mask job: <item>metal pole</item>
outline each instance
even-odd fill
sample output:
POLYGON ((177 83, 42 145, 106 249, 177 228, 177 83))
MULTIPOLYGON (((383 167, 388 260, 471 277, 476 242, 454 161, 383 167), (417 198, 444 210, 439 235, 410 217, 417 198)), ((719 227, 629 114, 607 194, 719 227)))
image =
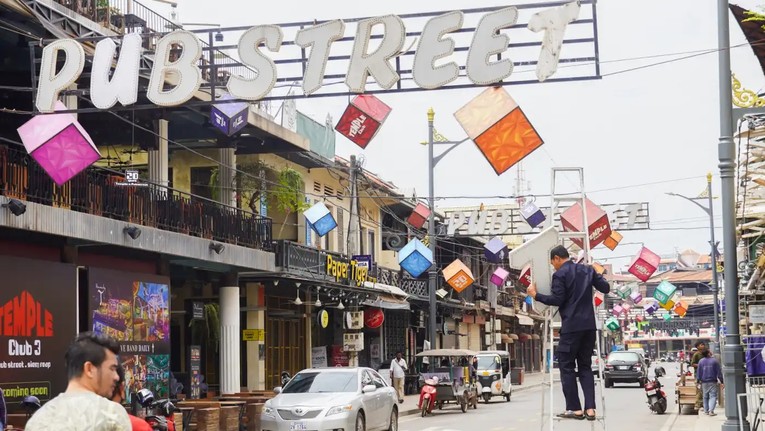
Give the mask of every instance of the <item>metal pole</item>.
POLYGON ((708 194, 710 226, 710 236, 712 272, 712 281, 714 308, 715 341, 719 354, 720 342, 719 301, 719 284, 717 270, 717 265, 716 248, 713 205, 712 182, 712 174, 708 173, 707 177, 708 185, 708 194))
MULTIPOLYGON (((428 222, 428 239, 429 247, 432 253, 435 262, 436 256, 435 221, 434 194, 434 169, 435 165, 434 156, 434 120, 435 112, 431 107, 427 112, 428 124, 428 170, 429 184, 428 203, 430 211, 428 222)), ((437 310, 436 287, 436 270, 434 264, 428 271, 429 311, 429 333, 431 348, 436 349, 437 326, 436 319, 437 310)))
POLYGON ((747 407, 745 398, 741 400, 741 418, 737 406, 738 394, 742 394, 746 391, 744 369, 745 359, 739 331, 739 307, 736 253, 735 162, 735 147, 733 139, 732 98, 732 89, 730 59, 730 46, 728 0, 717 0, 718 59, 720 122, 720 134, 718 148, 719 166, 721 177, 721 189, 723 228, 725 294, 726 308, 725 318, 726 324, 725 346, 722 352, 725 391, 724 395, 726 420, 722 427, 722 431, 748 431, 750 427, 747 419, 747 407))

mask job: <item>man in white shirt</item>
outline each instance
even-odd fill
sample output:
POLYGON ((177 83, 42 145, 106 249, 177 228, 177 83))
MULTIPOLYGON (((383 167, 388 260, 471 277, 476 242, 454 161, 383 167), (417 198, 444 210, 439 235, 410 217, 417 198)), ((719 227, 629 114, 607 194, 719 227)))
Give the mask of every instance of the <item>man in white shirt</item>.
POLYGON ((402 352, 397 352, 396 357, 391 362, 390 370, 391 380, 398 396, 399 403, 403 403, 404 397, 404 383, 407 366, 406 362, 403 358, 402 352))
POLYGON ((69 382, 66 391, 48 402, 34 414, 26 424, 25 431, 131 431, 131 423, 124 407, 110 400, 119 378, 117 373, 119 346, 113 338, 88 332, 79 335, 69 347, 65 356, 69 382))

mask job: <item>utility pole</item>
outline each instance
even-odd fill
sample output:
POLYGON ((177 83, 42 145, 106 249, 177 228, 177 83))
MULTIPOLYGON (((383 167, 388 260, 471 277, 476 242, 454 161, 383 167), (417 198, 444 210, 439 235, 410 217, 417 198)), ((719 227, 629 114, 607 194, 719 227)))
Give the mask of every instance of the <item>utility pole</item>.
POLYGON ((740 410, 738 403, 739 399, 738 395, 746 392, 744 352, 739 332, 739 308, 736 239, 735 176, 735 147, 733 139, 733 122, 732 81, 730 62, 729 7, 728 0, 717 0, 718 64, 720 123, 720 134, 718 148, 719 165, 721 180, 721 191, 723 226, 724 270, 726 311, 725 315, 726 327, 725 345, 722 350, 723 370, 725 385, 725 410, 726 420, 722 427, 722 431, 748 431, 750 426, 747 420, 747 406, 746 399, 741 399, 740 410))
POLYGON ((715 341, 719 353, 720 351, 720 331, 719 310, 720 306, 719 301, 719 285, 717 267, 717 251, 715 238, 714 225, 713 197, 712 192, 712 173, 707 173, 708 191, 707 189, 708 199, 710 223, 710 240, 711 252, 712 274, 712 280, 714 307, 715 341))
POLYGON ((358 169, 356 156, 352 155, 350 158, 350 170, 349 174, 350 178, 350 191, 351 195, 350 216, 347 240, 347 253, 352 256, 360 254, 360 245, 359 226, 360 222, 359 217, 358 190, 358 169))
MULTIPOLYGON (((436 162, 434 159, 434 122, 435 112, 431 107, 427 112, 428 124, 428 156, 429 164, 428 168, 429 184, 428 204, 430 211, 428 222, 428 244, 434 260, 437 263, 436 252, 435 223, 434 186, 434 171, 436 162)), ((437 308, 436 287, 437 275, 435 264, 428 271, 429 314, 429 336, 432 350, 436 348, 437 328, 437 322, 436 320, 437 308)))

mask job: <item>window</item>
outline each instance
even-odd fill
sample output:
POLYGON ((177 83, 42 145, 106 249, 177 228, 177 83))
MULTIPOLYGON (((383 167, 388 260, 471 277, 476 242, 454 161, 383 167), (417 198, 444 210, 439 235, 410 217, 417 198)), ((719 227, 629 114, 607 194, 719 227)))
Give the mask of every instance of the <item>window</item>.
POLYGON ((368 371, 364 371, 362 375, 362 387, 368 385, 373 384, 373 380, 371 376, 368 371))
POLYGON ((297 374, 283 389, 282 393, 322 393, 345 392, 356 392, 358 389, 357 371, 350 371, 348 372, 302 372, 297 374))
POLYGON ((376 261, 375 260, 375 252, 376 248, 375 235, 375 231, 371 229, 370 229, 368 230, 367 231, 367 245, 366 243, 367 248, 366 250, 368 255, 372 256, 371 257, 372 262, 376 261))
POLYGON ((374 371, 370 371, 374 384, 378 389, 383 388, 387 386, 384 380, 378 373, 374 371))
POLYGON ((190 170, 190 179, 191 185, 190 190, 191 194, 204 197, 212 200, 212 189, 210 186, 210 182, 214 167, 192 167, 190 170))

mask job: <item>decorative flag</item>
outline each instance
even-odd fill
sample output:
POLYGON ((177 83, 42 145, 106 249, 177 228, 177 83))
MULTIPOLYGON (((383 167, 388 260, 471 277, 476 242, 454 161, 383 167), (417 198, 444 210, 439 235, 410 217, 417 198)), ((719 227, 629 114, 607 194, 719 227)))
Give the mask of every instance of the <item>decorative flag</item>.
POLYGON ((446 281, 455 291, 460 292, 464 290, 474 282, 474 278, 469 268, 460 260, 456 259, 449 265, 443 269, 443 276, 446 281))
POLYGON ((502 239, 498 237, 493 237, 485 246, 485 256, 489 262, 494 263, 502 263, 505 259, 507 255, 508 251, 508 247, 506 243, 502 239))
MULTIPOLYGON (((611 229, 607 213, 588 199, 585 199, 585 206, 587 210, 588 230, 590 244, 590 248, 594 248, 600 244, 611 235, 611 229)), ((561 213, 560 217, 563 230, 567 232, 583 232, 583 212, 579 201, 561 213)), ((571 240, 581 248, 584 246, 581 238, 571 238, 571 240)))
POLYGON ((644 282, 648 280, 658 268, 661 258, 650 250, 643 246, 637 256, 636 255, 631 264, 628 271, 639 279, 644 282))
POLYGON ((518 105, 507 92, 504 87, 490 87, 469 102, 455 113, 455 117, 467 134, 474 142, 499 176, 543 144, 543 141, 518 105))
POLYGON ((509 276, 509 272, 503 268, 500 267, 495 270, 491 277, 491 282, 498 287, 503 287, 506 281, 509 276))
MULTIPOLYGON (((225 103, 217 103, 212 106, 210 113, 212 122, 215 127, 227 136, 232 136, 243 129, 248 123, 249 104, 243 102, 229 102, 225 103)), ((228 94, 216 99, 221 101, 236 100, 228 94)))
POLYGON ((616 248, 623 238, 623 236, 619 233, 620 232, 612 231, 609 237, 604 240, 603 244, 608 248, 613 251, 616 248))
POLYGON ((318 202, 303 213, 306 219, 310 224, 314 231, 321 237, 322 237, 338 226, 330 211, 323 202, 318 202))
POLYGON ((427 221, 429 217, 431 212, 429 208, 425 205, 421 203, 418 203, 411 214, 407 220, 408 223, 417 229, 421 229, 427 221))
POLYGON ((522 207, 520 211, 521 215, 531 228, 534 228, 541 224, 546 219, 541 209, 538 208, 532 200, 522 207))
POLYGON ((363 149, 367 146, 377 133, 392 109, 376 97, 372 95, 360 94, 353 98, 334 129, 363 149))
POLYGON ((399 265, 412 276, 416 278, 423 274, 426 271, 433 265, 433 255, 430 249, 417 239, 413 239, 398 252, 399 265))
MULTIPOLYGON (((62 185, 100 159, 101 155, 88 133, 84 129, 73 114, 69 113, 37 115, 22 125, 17 130, 26 150, 30 155, 54 181, 58 186, 62 185)), ((53 108, 57 111, 67 110, 66 106, 58 100, 53 108)))

